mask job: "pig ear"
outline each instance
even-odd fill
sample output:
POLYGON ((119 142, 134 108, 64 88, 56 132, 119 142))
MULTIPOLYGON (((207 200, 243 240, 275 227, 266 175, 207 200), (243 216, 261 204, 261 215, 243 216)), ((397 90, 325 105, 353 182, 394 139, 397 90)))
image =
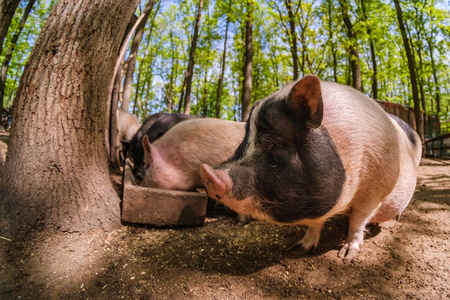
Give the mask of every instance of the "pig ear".
POLYGON ((323 106, 320 82, 319 78, 315 76, 306 76, 294 85, 291 90, 286 101, 289 108, 292 111, 296 114, 300 114, 305 122, 306 128, 316 128, 320 126, 323 116, 323 106))
POLYGON ((147 164, 152 163, 152 151, 154 147, 151 144, 147 135, 144 135, 143 140, 142 138, 142 143, 144 150, 144 158, 145 164, 147 167, 147 164))

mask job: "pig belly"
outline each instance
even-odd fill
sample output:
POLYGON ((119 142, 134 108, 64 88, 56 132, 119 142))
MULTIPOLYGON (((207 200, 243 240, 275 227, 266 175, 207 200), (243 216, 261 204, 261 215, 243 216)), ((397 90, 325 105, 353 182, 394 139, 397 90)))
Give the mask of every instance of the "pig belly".
POLYGON ((416 175, 415 170, 411 170, 411 173, 407 174, 401 174, 406 172, 401 172, 399 179, 394 189, 386 198, 382 205, 378 210, 375 215, 371 220, 370 223, 381 223, 392 219, 399 215, 406 207, 410 201, 414 192, 416 184, 416 175))
MULTIPOLYGON (((400 171, 399 178, 393 190, 385 199, 383 203, 374 216, 370 221, 370 223, 381 223, 392 219, 398 216, 406 207, 409 203, 414 193, 417 180, 417 168, 420 162, 421 154, 421 145, 414 145, 410 142, 402 129, 398 126, 396 122, 393 122, 399 133, 400 157, 400 171)), ((416 133, 415 136, 416 141, 420 141, 420 139, 416 133)))

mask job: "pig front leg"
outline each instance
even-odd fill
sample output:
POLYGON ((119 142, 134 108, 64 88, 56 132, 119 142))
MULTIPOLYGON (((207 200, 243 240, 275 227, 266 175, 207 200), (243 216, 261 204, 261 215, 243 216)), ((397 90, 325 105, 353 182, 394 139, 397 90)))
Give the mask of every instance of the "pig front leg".
POLYGON ((365 201, 354 206, 351 209, 349 223, 349 228, 348 235, 346 241, 338 253, 338 257, 343 258, 350 260, 353 259, 362 248, 363 244, 364 236, 364 231, 367 224, 378 209, 381 205, 381 201, 365 201))
POLYGON ((320 237, 321 231, 324 225, 324 223, 320 223, 313 226, 309 226, 307 231, 303 238, 300 240, 294 243, 289 247, 288 246, 288 251, 292 251, 300 246, 304 249, 305 252, 307 252, 311 253, 317 246, 320 239, 320 237))

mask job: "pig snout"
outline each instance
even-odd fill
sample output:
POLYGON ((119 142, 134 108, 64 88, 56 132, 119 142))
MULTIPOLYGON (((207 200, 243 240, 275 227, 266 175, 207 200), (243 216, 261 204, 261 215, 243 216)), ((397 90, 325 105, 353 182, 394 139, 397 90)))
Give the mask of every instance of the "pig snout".
POLYGON ((220 170, 215 170, 210 166, 206 164, 201 164, 201 174, 202 180, 205 186, 210 197, 220 201, 224 197, 231 186, 231 180, 226 171, 220 170))
POLYGON ((141 167, 135 167, 133 170, 134 176, 137 183, 139 184, 144 180, 145 174, 145 168, 140 166, 141 167))

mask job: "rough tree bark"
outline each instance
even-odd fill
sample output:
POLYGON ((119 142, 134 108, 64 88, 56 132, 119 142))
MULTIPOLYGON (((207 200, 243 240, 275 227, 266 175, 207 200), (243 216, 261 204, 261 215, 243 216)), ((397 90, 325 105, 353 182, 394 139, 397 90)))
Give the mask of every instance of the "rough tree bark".
POLYGON ((424 134, 423 117, 420 106, 419 94, 418 89, 417 80, 415 68, 415 62, 412 51, 410 47, 410 42, 407 35, 403 18, 401 7, 398 0, 394 0, 396 10, 397 14, 397 18, 403 41, 408 62, 408 66, 409 70, 413 96, 414 108, 416 123, 416 129, 422 141, 424 141, 424 134))
MULTIPOLYGON (((36 0, 30 0, 27 5, 25 9, 21 19, 19 23, 19 26, 13 36, 11 40, 11 44, 6 52, 4 60, 2 64, 1 72, 0 85, 0 121, 2 120, 3 115, 3 111, 4 93, 7 75, 8 70, 10 61, 12 57, 13 52, 18 41, 20 35, 33 6, 36 0)), ((2 130, 2 126, 1 121, 0 124, 0 131, 2 130)))
POLYGON ((191 103, 190 102, 192 83, 193 72, 195 63, 195 54, 198 37, 198 33, 201 19, 201 15, 203 6, 203 0, 199 0, 198 10, 197 11, 197 15, 194 27, 194 33, 191 44, 190 50, 189 61, 185 76, 186 87, 184 99, 184 114, 190 114, 190 107, 191 103))
POLYGON ((128 66, 125 73, 125 75, 122 98, 122 109, 128 112, 132 88, 133 78, 139 46, 143 37, 145 26, 151 13, 156 0, 150 0, 147 4, 142 13, 144 17, 137 27, 135 33, 131 47, 130 52, 127 62, 128 66))
POLYGON ((0 54, 2 51, 3 43, 8 31, 11 22, 15 12, 20 2, 20 0, 0 0, 0 50, 0 54))
POLYGON ((362 91, 362 85, 361 70, 357 38, 355 29, 350 19, 348 12, 348 8, 349 4, 348 4, 347 0, 339 0, 339 4, 340 4, 343 17, 344 23, 346 27, 349 40, 350 40, 350 44, 348 49, 349 53, 349 60, 351 68, 352 78, 352 85, 356 90, 362 91))
MULTIPOLYGON (((222 92, 225 68, 226 60, 226 54, 227 46, 228 32, 230 17, 231 16, 227 15, 226 27, 225 31, 224 44, 222 56, 221 71, 220 75, 219 75, 217 92, 216 99, 216 110, 215 114, 216 118, 220 118, 221 101, 220 100, 222 92)), ((228 14, 231 10, 232 0, 230 0, 229 3, 228 14)))
POLYGON ((243 71, 243 87, 242 98, 241 121, 245 121, 248 119, 250 112, 251 90, 252 88, 252 72, 253 50, 253 40, 252 36, 253 18, 253 0, 247 0, 247 9, 245 23, 245 51, 244 55, 245 59, 243 71))
POLYGON ((127 24, 136 8, 138 0, 128 1, 105 0, 101 1, 87 0, 60 0, 53 9, 36 43, 22 76, 13 110, 13 123, 5 172, 0 188, 0 219, 2 229, 14 238, 22 237, 34 229, 44 229, 71 232, 84 232, 94 229, 112 230, 120 226, 119 199, 110 181, 105 144, 105 129, 107 100, 115 64, 127 24))

